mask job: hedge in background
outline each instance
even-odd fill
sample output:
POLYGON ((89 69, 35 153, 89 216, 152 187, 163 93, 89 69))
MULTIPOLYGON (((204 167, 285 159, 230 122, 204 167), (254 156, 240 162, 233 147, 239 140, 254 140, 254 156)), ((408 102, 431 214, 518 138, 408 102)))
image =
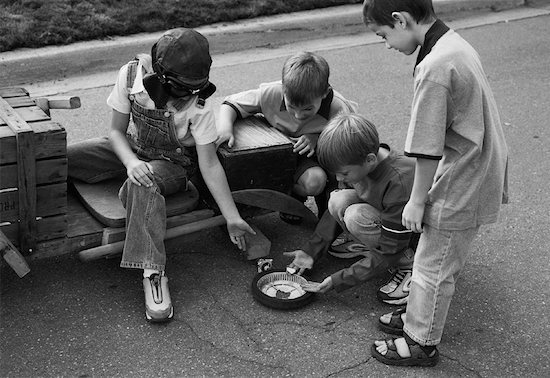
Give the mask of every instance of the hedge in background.
POLYGON ((39 47, 72 43, 73 42, 127 35, 143 32, 154 32, 177 27, 195 27, 220 22, 320 8, 338 5, 361 3, 361 0, 125 0, 0 0, 0 52, 25 47, 39 47))

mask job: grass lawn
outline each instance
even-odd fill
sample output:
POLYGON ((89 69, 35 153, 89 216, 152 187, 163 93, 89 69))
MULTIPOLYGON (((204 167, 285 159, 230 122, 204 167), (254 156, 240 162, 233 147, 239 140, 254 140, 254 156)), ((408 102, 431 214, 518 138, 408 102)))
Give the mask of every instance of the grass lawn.
POLYGON ((361 3, 363 0, 0 0, 0 52, 26 47, 39 47, 72 43, 73 42, 127 35, 143 32, 153 32, 178 27, 195 27, 225 21, 231 21, 269 15, 347 4, 361 3))

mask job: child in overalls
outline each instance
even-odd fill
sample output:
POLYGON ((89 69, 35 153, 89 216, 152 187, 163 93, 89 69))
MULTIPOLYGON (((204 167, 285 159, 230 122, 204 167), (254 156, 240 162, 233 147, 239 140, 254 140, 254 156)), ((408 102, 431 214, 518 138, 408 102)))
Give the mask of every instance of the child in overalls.
POLYGON ((69 176, 92 184, 123 175, 126 179, 118 194, 126 209, 126 237, 120 267, 142 269, 147 319, 151 321, 165 321, 172 318, 173 310, 165 272, 166 258, 164 239, 166 228, 165 196, 185 189, 188 181, 199 169, 206 184, 226 221, 231 241, 242 250, 246 249, 245 233, 255 233, 240 215, 232 198, 224 171, 217 157, 215 143, 217 136, 214 113, 206 99, 213 94, 216 88, 209 80, 211 61, 208 42, 204 36, 192 29, 180 28, 165 32, 152 47, 151 55, 139 55, 120 69, 116 83, 106 102, 112 109, 112 121, 109 137, 91 139, 68 146, 69 176))

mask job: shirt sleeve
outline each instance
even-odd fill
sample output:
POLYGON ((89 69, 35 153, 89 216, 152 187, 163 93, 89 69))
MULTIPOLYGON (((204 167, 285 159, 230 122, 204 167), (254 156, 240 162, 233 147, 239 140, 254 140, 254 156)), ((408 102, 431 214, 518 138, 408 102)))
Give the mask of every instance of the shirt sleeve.
POLYGON ((313 233, 307 241, 302 250, 316 261, 327 252, 331 244, 336 238, 342 230, 341 228, 332 215, 331 215, 327 209, 324 213, 317 224, 313 233))
POLYGON ((252 115, 262 112, 261 103, 261 88, 253 89, 234 94, 229 96, 224 99, 223 103, 228 105, 232 107, 237 113, 239 118, 246 118, 252 115))
POLYGON ((195 144, 200 145, 204 145, 209 144, 215 142, 217 135, 216 122, 214 113, 212 107, 211 103, 207 101, 203 109, 200 109, 192 118, 189 127, 194 140, 195 144))
POLYGON ((413 99, 411 115, 404 151, 406 156, 438 160, 442 159, 445 142, 447 124, 448 104, 451 100, 448 89, 440 84, 430 80, 424 79, 419 79, 415 85, 415 93, 413 99))
POLYGON ((126 114, 130 114, 131 110, 131 106, 129 98, 128 99, 129 94, 127 86, 127 81, 128 65, 126 64, 120 69, 114 86, 110 94, 107 99, 107 104, 113 109, 121 113, 126 114))
POLYGON ((332 118, 338 114, 342 113, 347 114, 352 113, 356 113, 358 110, 358 105, 356 102, 349 100, 345 98, 338 92, 334 91, 334 95, 333 100, 331 104, 330 114, 330 118, 332 118))

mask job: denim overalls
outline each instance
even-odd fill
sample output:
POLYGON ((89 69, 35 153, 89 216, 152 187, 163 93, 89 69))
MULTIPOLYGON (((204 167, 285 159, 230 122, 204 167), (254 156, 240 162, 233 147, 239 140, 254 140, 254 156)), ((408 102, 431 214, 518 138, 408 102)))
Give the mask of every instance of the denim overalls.
MULTIPOLYGON (((122 176, 127 178, 119 192, 119 196, 126 210, 126 238, 120 267, 145 269, 146 268, 164 271, 166 260, 164 241, 166 229, 166 209, 164 196, 186 189, 188 178, 192 176, 197 168, 196 150, 192 148, 183 146, 177 139, 173 112, 163 109, 147 109, 137 103, 130 94, 132 117, 134 124, 129 126, 127 135, 131 147, 141 160, 147 161, 153 166, 154 184, 149 188, 133 184, 127 177, 126 168, 115 154, 108 137, 91 139, 68 146, 69 176, 91 183, 122 176)), ((134 60, 128 64, 127 86, 131 89, 135 80, 138 61, 134 60)))

